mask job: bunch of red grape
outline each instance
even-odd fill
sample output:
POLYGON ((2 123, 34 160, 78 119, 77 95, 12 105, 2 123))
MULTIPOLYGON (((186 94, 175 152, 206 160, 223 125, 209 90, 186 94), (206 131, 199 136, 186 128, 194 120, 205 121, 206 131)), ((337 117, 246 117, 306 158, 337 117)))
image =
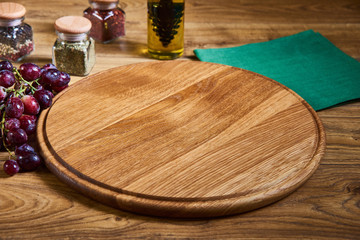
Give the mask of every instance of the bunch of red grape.
POLYGON ((8 61, 2 61, 0 64, 0 91, 1 135, 1 145, 9 154, 9 160, 6 160, 3 166, 4 171, 9 175, 13 175, 20 171, 32 171, 38 168, 41 164, 41 159, 32 146, 28 143, 29 137, 36 132, 36 128, 37 118, 41 111, 51 106, 53 97, 62 90, 68 87, 70 80, 69 74, 60 71, 52 64, 46 64, 41 68, 33 63, 24 63, 17 69, 8 61))

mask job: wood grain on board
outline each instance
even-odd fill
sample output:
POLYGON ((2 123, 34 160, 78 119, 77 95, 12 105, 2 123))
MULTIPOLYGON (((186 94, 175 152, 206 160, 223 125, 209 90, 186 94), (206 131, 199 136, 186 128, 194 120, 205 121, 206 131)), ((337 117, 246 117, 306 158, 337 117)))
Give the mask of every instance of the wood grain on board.
POLYGON ((317 168, 325 148, 325 134, 321 123, 314 110, 296 94, 273 80, 245 70, 217 64, 187 61, 170 61, 135 64, 116 68, 90 76, 75 84, 54 100, 53 106, 41 115, 38 125, 38 136, 42 153, 48 167, 61 179, 82 192, 101 202, 126 210, 158 216, 177 217, 212 217, 239 213, 263 206, 287 196, 308 179, 317 168))

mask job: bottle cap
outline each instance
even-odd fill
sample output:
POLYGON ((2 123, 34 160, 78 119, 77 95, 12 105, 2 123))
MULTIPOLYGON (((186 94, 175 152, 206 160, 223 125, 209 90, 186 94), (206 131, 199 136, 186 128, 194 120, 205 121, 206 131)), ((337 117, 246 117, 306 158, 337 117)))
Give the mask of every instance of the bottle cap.
POLYGON ((55 28, 58 32, 62 33, 73 34, 77 34, 86 33, 90 31, 92 25, 91 24, 90 20, 84 17, 78 16, 63 16, 65 17, 58 18, 55 22, 55 28))
POLYGON ((116 3, 119 1, 117 0, 90 0, 90 2, 99 3, 116 3))
POLYGON ((92 6, 93 8, 101 10, 108 10, 113 9, 117 7, 119 1, 117 0, 89 0, 89 2, 92 6))
POLYGON ((7 19, 11 20, 14 19, 18 19, 24 17, 26 10, 24 6, 20 4, 12 2, 1 2, 0 5, 0 18, 3 19, 7 19))

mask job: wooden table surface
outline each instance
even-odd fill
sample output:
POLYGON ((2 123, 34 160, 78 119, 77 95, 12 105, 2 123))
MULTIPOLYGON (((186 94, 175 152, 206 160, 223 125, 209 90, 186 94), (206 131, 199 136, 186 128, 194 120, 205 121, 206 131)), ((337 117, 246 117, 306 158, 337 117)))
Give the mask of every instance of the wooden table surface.
MULTIPOLYGON (((325 128, 327 145, 326 152, 320 166, 313 176, 293 194, 269 206, 253 211, 238 215, 213 219, 199 219, 193 220, 158 218, 139 215, 114 209, 87 198, 60 181, 43 166, 35 172, 18 174, 9 178, 2 170, 0 174, 0 239, 132 239, 136 238, 159 239, 191 239, 195 238, 212 239, 267 238, 360 239, 360 101, 356 100, 343 105, 318 112, 325 128)), ((185 55, 180 59, 197 60, 192 51, 197 48, 228 47, 274 39, 310 29, 321 33, 347 54, 360 61, 360 2, 356 0, 306 0, 302 1, 286 0, 186 0, 185 23, 185 55)), ((154 60, 149 58, 146 53, 147 30, 146 19, 146 0, 124 0, 119 4, 127 13, 126 28, 126 37, 106 45, 96 44, 96 64, 91 74, 117 66, 154 60)), ((21 62, 32 62, 42 65, 51 61, 51 48, 56 38, 53 25, 56 18, 66 15, 82 15, 82 11, 89 6, 86 0, 71 1, 39 0, 17 1, 27 7, 26 22, 33 26, 36 51, 21 62)), ((2 165, 8 154, 2 153, 0 157, 2 165)), ((72 84, 82 78, 73 76, 72 84)))

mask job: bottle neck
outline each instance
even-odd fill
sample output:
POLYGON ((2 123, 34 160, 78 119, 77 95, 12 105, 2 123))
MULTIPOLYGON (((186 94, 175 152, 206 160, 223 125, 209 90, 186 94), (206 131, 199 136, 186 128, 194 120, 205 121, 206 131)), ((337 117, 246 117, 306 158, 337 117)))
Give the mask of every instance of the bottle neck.
POLYGON ((78 42, 83 41, 88 39, 88 33, 73 34, 63 33, 56 31, 58 32, 56 32, 60 40, 63 40, 73 42, 78 42))
POLYGON ((118 1, 109 3, 104 3, 94 2, 90 0, 89 2, 90 4, 93 9, 102 10, 108 10, 115 9, 117 7, 118 3, 118 1))
POLYGON ((19 18, 17 19, 0 19, 0 26, 3 27, 12 27, 16 26, 21 25, 24 19, 25 18, 19 18))

